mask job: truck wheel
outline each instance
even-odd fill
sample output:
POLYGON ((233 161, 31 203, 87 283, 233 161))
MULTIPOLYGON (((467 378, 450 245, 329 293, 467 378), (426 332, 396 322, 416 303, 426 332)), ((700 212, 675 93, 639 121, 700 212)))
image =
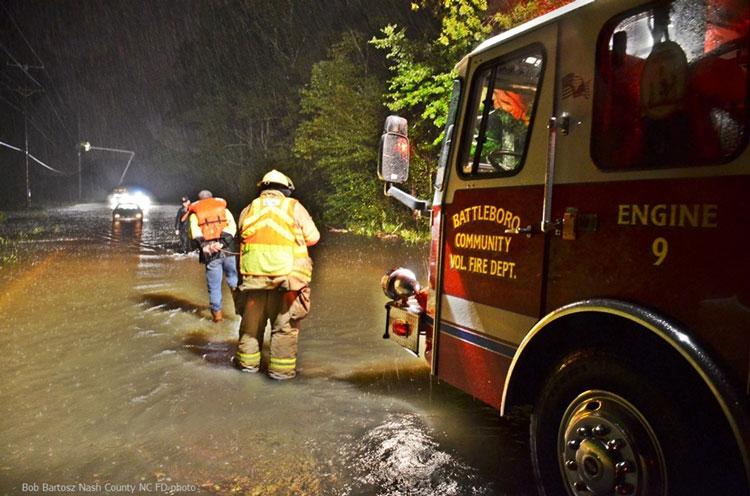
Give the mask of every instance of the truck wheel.
POLYGON ((648 371, 613 353, 589 350, 572 353, 560 362, 548 379, 536 403, 531 419, 531 441, 532 461, 539 491, 543 496, 589 496, 617 494, 645 496, 659 496, 693 494, 730 494, 717 492, 717 475, 727 473, 722 454, 702 443, 710 443, 712 438, 706 434, 709 424, 702 420, 699 405, 691 405, 692 390, 687 381, 682 383, 669 378, 664 369, 648 371), (697 432, 704 433, 705 440, 693 436, 697 432), (708 493, 699 488, 712 489, 708 493))

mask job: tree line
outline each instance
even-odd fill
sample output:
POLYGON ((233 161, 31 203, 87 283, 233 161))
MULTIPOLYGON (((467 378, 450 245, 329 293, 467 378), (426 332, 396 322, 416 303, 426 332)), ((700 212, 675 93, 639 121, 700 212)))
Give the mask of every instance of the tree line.
MULTIPOLYGON (((121 41, 84 50, 71 45, 67 49, 79 76, 103 60, 113 60, 144 45, 153 46, 157 57, 176 56, 164 87, 157 88, 162 109, 146 153, 140 150, 135 158, 150 161, 149 181, 170 185, 169 194, 190 193, 206 188, 227 199, 238 210, 256 194, 255 184, 266 171, 276 167, 295 181, 296 194, 324 226, 367 234, 395 234, 408 237, 426 233, 425 222, 383 194, 383 186, 376 178, 378 143, 386 115, 394 112, 409 119, 412 148, 410 178, 405 187, 418 197, 429 198, 454 75, 452 69, 461 58, 485 38, 558 7, 568 0, 299 0, 215 0, 183 3, 191 22, 175 18, 176 7, 155 2, 158 15, 165 18, 157 26, 165 31, 189 30, 189 36, 166 38, 171 46, 160 54, 155 29, 140 29, 141 43, 121 41)), ((105 22, 100 12, 92 12, 87 26, 91 31, 105 22)), ((124 2, 129 18, 137 19, 141 5, 124 2)), ((81 88, 93 95, 97 85, 90 75, 81 88)), ((123 94, 123 88, 113 82, 112 99, 123 94)), ((149 70, 132 62, 132 72, 149 70)), ((60 41, 70 35, 60 30, 60 41)), ((117 23, 117 15, 107 22, 117 23)))
POLYGON ((367 19, 346 19, 346 12, 328 17, 321 2, 257 1, 246 2, 239 16, 234 2, 204 12, 207 31, 218 31, 217 25, 236 42, 231 52, 201 44, 183 52, 185 74, 177 79, 182 83, 190 77, 191 61, 207 48, 217 55, 194 81, 201 102, 175 114, 173 128, 180 139, 161 141, 162 162, 170 164, 174 174, 202 171, 201 181, 226 187, 228 198, 246 197, 264 171, 277 167, 294 179, 298 194, 326 226, 369 234, 400 234, 405 237, 426 229, 407 209, 381 194, 383 186, 376 178, 378 143, 386 115, 393 112, 409 118, 412 147, 412 168, 407 188, 420 197, 431 197, 431 183, 447 112, 454 67, 461 57, 485 38, 562 5, 564 1, 419 0, 411 2, 345 2, 351 12, 367 12, 367 19), (310 18, 324 21, 298 22, 316 8, 322 9, 310 18), (233 27, 236 31, 227 31, 228 19, 241 18, 233 27), (322 46, 328 47, 321 58, 318 52, 322 46), (270 17, 260 13, 274 11, 270 17))

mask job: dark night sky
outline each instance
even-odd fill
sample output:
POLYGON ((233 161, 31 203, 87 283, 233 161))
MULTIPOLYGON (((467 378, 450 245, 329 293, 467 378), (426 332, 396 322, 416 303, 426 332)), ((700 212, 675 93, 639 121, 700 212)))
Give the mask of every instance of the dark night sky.
MULTIPOLYGON (((0 141, 22 148, 24 139, 24 99, 29 107, 29 151, 51 167, 66 173, 51 182, 38 180, 39 175, 52 175, 34 163, 31 168, 32 197, 43 198, 45 188, 66 190, 61 199, 72 199, 77 193, 77 142, 88 141, 95 146, 136 151, 136 155, 125 182, 140 183, 159 165, 152 162, 152 148, 164 130, 170 104, 178 101, 183 108, 198 104, 189 84, 183 92, 177 74, 185 74, 184 62, 179 71, 180 57, 190 45, 204 45, 194 53, 210 59, 213 51, 234 50, 234 41, 219 31, 206 51, 204 18, 199 12, 219 6, 237 8, 237 23, 231 33, 242 32, 243 22, 247 22, 246 35, 258 37, 267 26, 261 13, 253 11, 256 5, 269 4, 269 0, 138 0, 64 0, 0 0, 0 141), (29 65, 25 71, 18 65, 29 65)), ((305 50, 324 54, 333 39, 328 30, 355 28, 374 33, 388 22, 384 17, 397 10, 408 12, 408 2, 400 0, 321 2, 317 0, 280 0, 274 3, 283 14, 293 9, 299 12, 297 28, 307 30, 305 50), (377 3, 381 17, 376 20, 371 10, 377 3)), ((0 206, 23 203, 24 154, 0 146, 0 167, 2 180, 0 206)), ((108 176, 101 183, 116 182, 128 157, 123 154, 91 154, 83 159, 83 168, 108 176)), ((238 60, 259 64, 274 63, 268 59, 254 60, 253 54, 237 53, 238 60)), ((194 71, 205 71, 206 60, 194 60, 194 71)), ((162 186, 152 183, 152 190, 158 194, 162 186)))
MULTIPOLYGON (((10 0, 4 2, 0 11, 3 67, 0 72, 0 111, 4 117, 1 140, 22 148, 24 94, 33 92, 27 97, 32 117, 29 134, 30 152, 55 169, 70 173, 77 170, 76 153, 69 153, 78 141, 80 121, 80 138, 95 146, 136 151, 129 179, 137 179, 148 166, 148 148, 159 133, 167 98, 167 91, 179 46, 189 40, 195 30, 195 21, 190 15, 193 2, 134 2, 126 0, 50 2, 46 1, 10 0), (24 71, 18 64, 31 66, 24 71)), ((117 176, 127 160, 127 154, 112 154, 101 159, 113 161, 111 165, 117 176)), ((17 161, 19 156, 5 152, 0 158, 5 168, 8 160, 17 161)))

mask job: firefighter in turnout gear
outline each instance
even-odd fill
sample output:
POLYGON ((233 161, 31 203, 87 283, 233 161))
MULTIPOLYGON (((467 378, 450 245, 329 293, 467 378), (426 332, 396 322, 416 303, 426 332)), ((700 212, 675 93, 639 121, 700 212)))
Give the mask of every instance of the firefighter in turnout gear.
POLYGON ((242 211, 239 219, 240 263, 241 284, 235 294, 235 309, 242 317, 239 332, 239 342, 234 364, 245 372, 257 372, 260 368, 262 344, 267 320, 271 322, 270 356, 268 362, 269 377, 281 380, 295 378, 298 343, 299 324, 310 310, 310 283, 313 265, 306 249, 319 241, 320 234, 309 214, 300 202, 290 197, 294 187, 292 181, 281 172, 272 169, 258 184, 260 195, 242 211))
POLYGON ((199 194, 199 201, 191 204, 183 219, 189 218, 189 230, 191 239, 199 245, 199 262, 206 264, 206 276, 211 314, 215 322, 221 322, 223 318, 223 303, 221 285, 224 275, 230 288, 234 292, 238 284, 238 277, 236 263, 236 258, 232 255, 236 225, 232 214, 226 207, 226 201, 220 198, 214 198, 210 191, 202 190, 199 194))

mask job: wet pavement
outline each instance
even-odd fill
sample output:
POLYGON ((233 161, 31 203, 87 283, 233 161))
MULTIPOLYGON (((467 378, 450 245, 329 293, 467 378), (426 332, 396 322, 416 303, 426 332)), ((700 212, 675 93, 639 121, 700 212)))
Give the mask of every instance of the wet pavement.
POLYGON ((499 419, 498 412, 445 384, 430 378, 426 364, 382 338, 385 298, 379 286, 380 277, 393 265, 404 264, 426 279, 426 251, 390 242, 330 234, 311 252, 315 262, 311 315, 302 323, 297 379, 279 384, 263 374, 245 375, 231 367, 239 324, 225 285, 224 323, 211 323, 203 271, 196 254, 178 255, 172 228, 177 206, 157 206, 148 211, 144 223, 114 225, 106 205, 84 204, 39 214, 9 213, 0 226, 0 257, 7 261, 0 270, 0 342, 4 365, 0 370, 0 494, 65 494, 434 495, 533 495, 525 424, 522 420, 499 419))

